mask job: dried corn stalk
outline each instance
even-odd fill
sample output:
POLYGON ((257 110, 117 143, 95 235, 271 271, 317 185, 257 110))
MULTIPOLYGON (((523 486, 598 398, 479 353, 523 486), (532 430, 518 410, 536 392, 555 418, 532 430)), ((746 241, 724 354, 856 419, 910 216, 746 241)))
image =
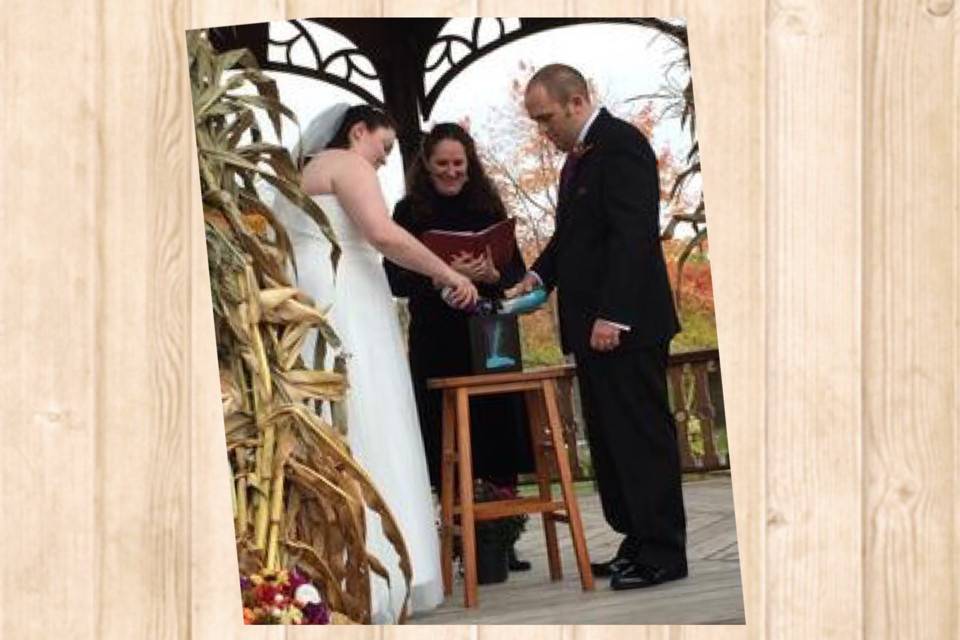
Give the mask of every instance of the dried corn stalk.
POLYGON ((260 199, 254 184, 259 175, 315 219, 334 245, 333 261, 339 254, 334 235, 322 210, 299 189, 294 162, 282 147, 260 143, 240 144, 245 134, 255 129, 254 109, 265 109, 278 132, 281 115, 294 116, 278 102, 275 84, 256 68, 252 55, 242 50, 216 54, 201 31, 187 35, 205 219, 208 255, 220 370, 226 439, 233 477, 232 491, 240 568, 246 573, 298 566, 318 583, 336 622, 370 621, 370 571, 387 576, 379 560, 365 551, 365 506, 380 514, 384 534, 397 550, 407 589, 400 621, 404 620, 412 576, 408 552, 396 521, 371 480, 350 453, 345 436, 312 410, 313 402, 341 403, 348 384, 343 363, 339 358, 333 371, 305 369, 300 353, 306 334, 317 329, 324 344, 338 349, 336 334, 311 299, 292 285, 288 275, 293 260, 287 233, 260 199), (259 96, 243 96, 233 93, 248 81, 256 85, 259 96), (226 81, 224 72, 240 61, 246 66, 226 81))

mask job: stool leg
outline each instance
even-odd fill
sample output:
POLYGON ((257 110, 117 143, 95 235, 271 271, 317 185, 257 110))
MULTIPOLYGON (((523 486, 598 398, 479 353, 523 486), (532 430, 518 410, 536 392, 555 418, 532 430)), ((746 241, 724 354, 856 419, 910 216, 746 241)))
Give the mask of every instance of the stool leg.
POLYGON ((555 455, 570 527, 573 544, 578 564, 583 590, 593 590, 594 584, 581 517, 572 482, 572 476, 561 424, 557 402, 556 384, 554 380, 545 380, 543 385, 544 397, 555 455))
MULTIPOLYGON (((553 500, 550 468, 545 451, 545 435, 546 418, 543 408, 543 398, 541 390, 525 392, 524 396, 526 403, 540 499, 545 500, 553 500)), ((557 581, 562 579, 562 570, 555 522, 550 513, 542 513, 542 519, 545 536, 549 570, 551 580, 557 581)))
POLYGON ((461 518, 461 544, 464 567, 465 589, 465 608, 475 607, 477 603, 477 579, 473 484, 470 432, 469 397, 465 389, 457 389, 456 402, 457 446, 459 461, 460 500, 461 518))
POLYGON ((441 567, 444 590, 444 595, 451 595, 453 588, 453 575, 452 562, 453 558, 454 516, 454 481, 456 453, 455 447, 456 414, 455 399, 451 390, 444 390, 442 396, 442 444, 441 467, 441 567))

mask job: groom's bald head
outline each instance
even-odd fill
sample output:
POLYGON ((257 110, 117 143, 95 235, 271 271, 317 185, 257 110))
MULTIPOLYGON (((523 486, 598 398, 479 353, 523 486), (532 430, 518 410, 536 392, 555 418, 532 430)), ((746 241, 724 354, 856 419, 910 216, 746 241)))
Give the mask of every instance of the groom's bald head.
POLYGON ((573 96, 580 95, 589 105, 590 101, 589 85, 583 75, 576 69, 567 65, 557 63, 547 65, 541 68, 532 76, 528 82, 526 90, 528 94, 535 85, 542 86, 551 97, 558 102, 565 105, 573 96))
POLYGON ((527 84, 524 100, 525 107, 531 119, 536 122, 541 133, 549 139, 562 151, 568 151, 573 148, 582 129, 593 111, 589 94, 589 87, 582 74, 572 67, 560 64, 551 64, 542 68, 535 73, 527 84))

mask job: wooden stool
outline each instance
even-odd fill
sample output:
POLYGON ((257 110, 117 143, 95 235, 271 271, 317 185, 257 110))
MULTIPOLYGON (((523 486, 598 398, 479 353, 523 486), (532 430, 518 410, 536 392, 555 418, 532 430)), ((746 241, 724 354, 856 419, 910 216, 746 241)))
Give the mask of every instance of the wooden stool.
POLYGON ((562 575, 556 528, 556 521, 568 521, 583 589, 592 590, 594 585, 579 508, 575 497, 571 471, 558 410, 556 379, 573 376, 573 366, 562 366, 520 372, 433 379, 428 381, 428 388, 443 390, 443 404, 441 492, 442 529, 441 538, 441 563, 445 595, 451 595, 453 583, 452 563, 453 555, 454 515, 459 515, 465 578, 465 607, 474 607, 477 603, 477 580, 475 522, 525 513, 542 513, 551 581, 561 580, 562 575), (470 396, 523 392, 527 408, 539 488, 539 497, 474 503, 469 404, 470 396), (555 465, 560 477, 562 500, 553 500, 550 463, 555 465), (459 468, 459 488, 455 505, 454 474, 459 468))

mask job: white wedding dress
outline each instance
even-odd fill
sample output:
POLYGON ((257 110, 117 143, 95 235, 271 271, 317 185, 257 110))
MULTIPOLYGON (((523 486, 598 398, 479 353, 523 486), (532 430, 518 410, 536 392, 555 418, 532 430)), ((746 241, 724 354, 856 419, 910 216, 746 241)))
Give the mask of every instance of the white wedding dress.
MULTIPOLYGON (((379 253, 366 241, 333 194, 311 196, 328 217, 342 250, 334 284, 329 243, 313 221, 301 211, 288 207, 281 220, 289 233, 296 259, 299 287, 316 300, 321 310, 329 306, 331 323, 343 343, 343 350, 349 354, 347 365, 349 387, 346 397, 348 440, 354 456, 369 473, 400 526, 410 556, 413 572, 411 603, 414 612, 434 608, 443 600, 438 535, 417 411, 399 321, 379 253)), ((367 550, 377 557, 390 572, 390 584, 371 571, 372 621, 378 624, 395 622, 402 604, 405 583, 393 548, 382 532, 379 515, 367 509, 367 550)), ((309 367, 313 365, 316 330, 304 341, 303 356, 309 367)))

